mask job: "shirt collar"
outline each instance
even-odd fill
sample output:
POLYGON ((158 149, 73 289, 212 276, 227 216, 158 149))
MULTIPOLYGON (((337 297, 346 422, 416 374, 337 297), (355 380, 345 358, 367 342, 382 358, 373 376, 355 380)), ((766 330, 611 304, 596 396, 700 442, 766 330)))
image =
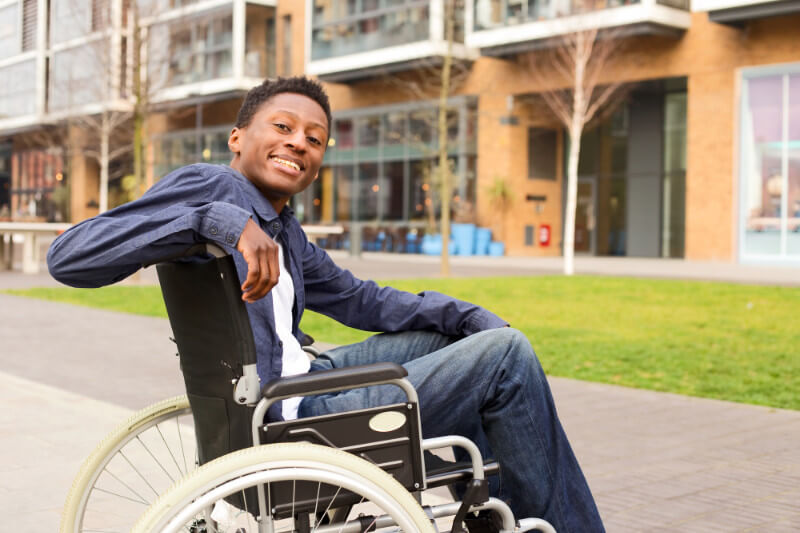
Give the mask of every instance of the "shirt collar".
MULTIPOLYGON (((279 217, 271 203, 267 200, 254 184, 241 173, 232 167, 226 166, 234 176, 243 182, 243 187, 247 197, 258 216, 267 222, 279 217)), ((293 216, 294 212, 292 208, 287 204, 280 214, 280 218, 284 220, 293 216)))

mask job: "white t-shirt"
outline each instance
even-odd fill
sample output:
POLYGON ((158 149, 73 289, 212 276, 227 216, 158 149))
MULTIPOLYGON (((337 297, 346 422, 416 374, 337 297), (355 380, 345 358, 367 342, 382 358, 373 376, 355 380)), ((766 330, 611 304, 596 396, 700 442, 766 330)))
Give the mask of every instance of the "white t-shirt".
MULTIPOLYGON (((283 352, 282 357, 283 365, 281 375, 283 377, 307 373, 310 368, 310 361, 308 356, 292 333, 292 310, 295 299, 293 280, 285 265, 283 247, 278 243, 280 272, 278 283, 271 291, 272 295, 276 331, 282 343, 283 352)), ((301 397, 294 397, 282 400, 282 414, 285 420, 296 420, 301 397)))

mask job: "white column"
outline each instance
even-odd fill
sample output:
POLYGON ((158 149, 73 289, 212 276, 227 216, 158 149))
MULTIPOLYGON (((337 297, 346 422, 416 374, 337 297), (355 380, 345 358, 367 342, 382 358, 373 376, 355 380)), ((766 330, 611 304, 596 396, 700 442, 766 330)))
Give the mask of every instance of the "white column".
POLYGON ((245 0, 234 0, 233 4, 232 25, 232 47, 233 75, 236 86, 241 86, 244 75, 245 47, 246 9, 245 0))
POLYGON ((444 0, 430 0, 429 8, 430 12, 429 39, 431 42, 438 43, 444 41, 444 0))
POLYGON ((23 234, 24 239, 23 246, 23 273, 39 273, 39 261, 38 244, 35 232, 27 232, 23 234))
MULTIPOLYGON (((47 81, 47 48, 48 44, 46 41, 48 19, 47 0, 38 0, 37 5, 36 52, 37 50, 36 81, 36 105, 35 107, 37 115, 44 115, 47 111, 46 107, 47 81)), ((20 10, 24 9, 21 1, 19 4, 20 10)))

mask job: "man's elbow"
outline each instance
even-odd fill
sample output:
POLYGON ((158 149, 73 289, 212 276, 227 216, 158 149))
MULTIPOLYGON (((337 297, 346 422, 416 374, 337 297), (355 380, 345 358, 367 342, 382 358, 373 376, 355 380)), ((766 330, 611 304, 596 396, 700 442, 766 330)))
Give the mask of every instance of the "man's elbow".
POLYGON ((87 288, 95 286, 81 277, 81 270, 76 268, 75 261, 57 245, 59 241, 55 241, 48 250, 46 260, 49 273, 56 281, 69 286, 83 288, 87 288))

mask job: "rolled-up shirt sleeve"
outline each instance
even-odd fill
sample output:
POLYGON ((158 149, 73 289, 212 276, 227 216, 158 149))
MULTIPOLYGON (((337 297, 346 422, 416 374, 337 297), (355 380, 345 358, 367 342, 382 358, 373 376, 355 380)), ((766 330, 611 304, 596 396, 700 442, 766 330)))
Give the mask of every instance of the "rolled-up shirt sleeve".
POLYGON ((180 253, 196 242, 213 241, 229 249, 234 247, 251 213, 224 200, 226 195, 225 180, 198 175, 188 175, 170 178, 165 178, 139 199, 77 224, 58 237, 48 250, 47 261, 51 275, 60 282, 75 287, 99 287, 119 281, 130 275, 143 266, 180 253))
POLYGON ((337 266, 325 252, 311 243, 307 243, 304 256, 304 279, 306 295, 306 307, 326 315, 348 326, 369 331, 383 331, 387 332, 428 329, 454 336, 467 336, 484 330, 507 326, 506 321, 482 307, 432 291, 426 291, 416 294, 398 290, 391 287, 381 287, 374 282, 361 280, 337 266))

